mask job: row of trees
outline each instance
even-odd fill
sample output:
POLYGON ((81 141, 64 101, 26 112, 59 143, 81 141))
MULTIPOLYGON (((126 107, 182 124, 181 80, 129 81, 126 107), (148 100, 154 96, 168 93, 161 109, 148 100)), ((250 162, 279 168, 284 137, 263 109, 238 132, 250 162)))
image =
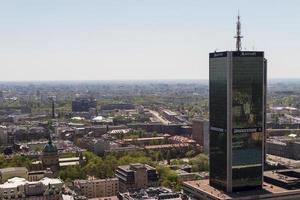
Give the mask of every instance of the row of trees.
MULTIPOLYGON (((157 168, 160 177, 160 181, 161 185, 177 190, 181 189, 181 184, 176 173, 165 165, 159 165, 159 161, 164 159, 160 152, 135 152, 119 154, 111 154, 107 156, 103 157, 99 157, 91 152, 85 152, 84 155, 87 160, 86 164, 82 167, 77 166, 73 167, 68 167, 64 169, 59 172, 59 176, 65 181, 69 182, 75 179, 84 179, 87 175, 96 177, 101 178, 105 178, 114 177, 114 174, 117 167, 121 165, 127 165, 131 163, 141 163, 148 164, 157 168)), ((197 171, 204 171, 208 170, 208 160, 207 156, 203 154, 200 154, 190 159, 189 163, 182 161, 176 164, 182 164, 184 163, 192 165, 192 170, 196 172, 197 171)))
POLYGON ((31 165, 31 160, 24 156, 20 155, 15 155, 7 157, 3 155, 0 155, 0 168, 13 167, 25 167, 29 169, 31 165))
POLYGON ((112 154, 101 158, 94 154, 90 152, 85 152, 84 155, 87 160, 86 164, 82 167, 69 167, 59 172, 60 177, 64 180, 71 180, 84 178, 88 175, 93 176, 100 178, 104 178, 113 177, 117 166, 122 165, 126 165, 132 163, 136 163, 155 164, 150 160, 152 159, 148 157, 142 152, 137 152, 122 154, 112 154))
MULTIPOLYGON (((59 177, 67 182, 77 179, 84 179, 88 176, 94 176, 100 178, 105 178, 114 177, 114 174, 117 167, 121 165, 126 165, 132 163, 141 163, 148 164, 157 168, 160 178, 160 184, 167 187, 171 188, 177 191, 181 189, 181 184, 176 173, 165 165, 159 165, 160 161, 165 160, 164 156, 168 156, 169 153, 164 154, 161 152, 156 151, 148 152, 141 152, 122 153, 113 153, 104 157, 100 157, 90 152, 84 152, 84 156, 86 157, 87 161, 84 166, 76 166, 68 167, 59 171, 59 177)), ((26 167, 29 169, 31 165, 31 160, 24 156, 20 155, 15 155, 10 157, 6 157, 0 154, 0 168, 13 167, 26 167)), ((182 160, 172 160, 172 164, 188 164, 192 165, 192 171, 196 172, 199 171, 208 171, 208 160, 207 156, 203 154, 200 154, 190 159, 188 163, 182 160)))

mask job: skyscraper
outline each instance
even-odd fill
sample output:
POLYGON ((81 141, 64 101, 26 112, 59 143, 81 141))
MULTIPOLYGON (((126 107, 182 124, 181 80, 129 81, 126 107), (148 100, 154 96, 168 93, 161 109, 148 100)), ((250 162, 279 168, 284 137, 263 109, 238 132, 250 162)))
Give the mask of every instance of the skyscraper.
POLYGON ((210 118, 210 145, 209 149, 210 153, 210 185, 221 189, 230 192, 252 189, 262 189, 263 179, 264 149, 266 86, 266 60, 262 51, 241 51, 241 46, 240 23, 238 16, 237 29, 237 37, 236 51, 213 52, 209 54, 209 88, 210 92, 209 96, 210 118))

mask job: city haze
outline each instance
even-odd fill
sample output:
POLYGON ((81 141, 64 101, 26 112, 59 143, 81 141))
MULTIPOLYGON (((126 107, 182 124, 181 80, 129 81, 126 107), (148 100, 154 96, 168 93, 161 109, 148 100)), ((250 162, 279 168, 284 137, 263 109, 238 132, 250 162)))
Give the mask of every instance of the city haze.
POLYGON ((299 65, 297 61, 300 45, 298 41, 300 17, 299 11, 300 3, 296 1, 283 2, 279 1, 229 1, 223 2, 195 1, 191 0, 185 1, 170 0, 166 1, 135 1, 131 0, 121 1, 39 1, 0 1, 0 56, 1 69, 0 80, 5 81, 40 80, 117 80, 176 79, 208 79, 208 52, 235 49, 235 28, 236 16, 239 9, 241 16, 243 38, 242 43, 243 50, 262 50, 266 52, 266 57, 269 61, 268 66, 268 78, 299 78, 299 65))

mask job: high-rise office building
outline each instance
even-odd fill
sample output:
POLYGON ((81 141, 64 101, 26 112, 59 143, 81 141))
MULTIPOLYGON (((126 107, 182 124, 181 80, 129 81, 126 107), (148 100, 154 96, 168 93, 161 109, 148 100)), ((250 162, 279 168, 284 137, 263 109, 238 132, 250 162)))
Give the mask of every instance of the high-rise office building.
POLYGON ((210 185, 217 187, 228 192, 252 189, 262 189, 263 179, 264 149, 265 111, 266 81, 266 60, 264 57, 264 52, 258 51, 241 51, 240 38, 240 25, 238 20, 237 43, 237 51, 214 52, 209 54, 209 83, 210 131, 210 145, 209 149, 210 153, 210 185))
POLYGON ((183 193, 193 196, 193 199, 210 200, 235 200, 258 199, 291 200, 300 199, 300 170, 282 170, 268 171, 264 173, 265 149, 266 91, 266 67, 267 63, 264 57, 264 52, 258 51, 241 51, 241 41, 239 16, 237 26, 237 36, 236 51, 215 52, 209 54, 209 86, 210 92, 209 96, 210 122, 209 133, 210 175, 209 179, 190 181, 183 182, 183 193))

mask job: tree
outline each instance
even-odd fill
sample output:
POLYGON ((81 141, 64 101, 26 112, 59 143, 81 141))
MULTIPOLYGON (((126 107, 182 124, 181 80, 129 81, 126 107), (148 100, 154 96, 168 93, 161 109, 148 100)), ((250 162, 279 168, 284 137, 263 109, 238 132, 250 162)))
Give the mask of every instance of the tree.
POLYGON ((198 172, 201 171, 207 171, 209 170, 209 166, 208 157, 204 154, 201 154, 197 155, 197 156, 190 160, 190 164, 192 165, 192 171, 198 172))
POLYGON ((181 184, 178 178, 178 175, 174 171, 167 167, 163 166, 158 166, 157 169, 160 178, 160 182, 162 186, 168 187, 176 191, 179 191, 181 188, 181 184))
POLYGON ((17 155, 13 155, 12 157, 6 158, 5 156, 1 155, 0 156, 0 168, 11 167, 27 167, 25 168, 29 169, 31 165, 31 160, 26 157, 27 156, 17 155))
POLYGON ((190 158, 194 156, 195 156, 196 152, 194 150, 190 150, 186 152, 185 155, 186 157, 190 158))

